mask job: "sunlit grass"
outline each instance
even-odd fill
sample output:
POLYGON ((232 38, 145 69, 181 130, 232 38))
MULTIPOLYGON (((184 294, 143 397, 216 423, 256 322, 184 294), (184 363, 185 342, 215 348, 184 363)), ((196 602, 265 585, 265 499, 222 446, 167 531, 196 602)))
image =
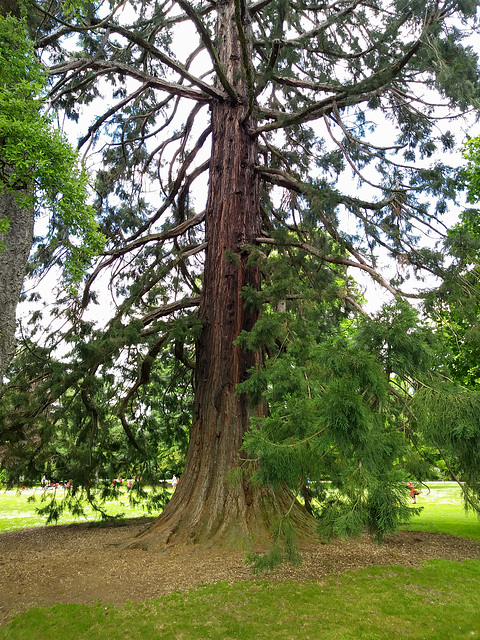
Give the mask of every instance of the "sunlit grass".
MULTIPOLYGON (((480 524, 477 516, 471 512, 465 512, 461 496, 461 491, 457 484, 452 482, 433 482, 422 488, 417 500, 418 506, 423 507, 421 514, 414 517, 410 523, 402 528, 414 530, 437 532, 480 539, 480 524)), ((43 491, 38 486, 36 489, 0 491, 0 532, 45 525, 45 517, 36 514, 36 508, 45 504, 42 500, 43 491), (35 497, 35 502, 28 502, 31 496, 35 497)), ((126 519, 153 515, 140 505, 133 507, 129 504, 127 491, 125 487, 119 500, 108 500, 104 506, 108 514, 117 516, 123 514, 126 519)), ((61 514, 58 524, 67 524, 76 522, 97 521, 100 517, 89 504, 85 504, 86 517, 75 517, 68 513, 61 514)), ((57 490, 57 498, 62 500, 65 490, 61 488, 57 490)))
MULTIPOLYGON (((480 638, 480 560, 470 560, 463 563, 433 559, 418 569, 402 567, 371 567, 316 581, 273 583, 268 582, 220 583, 142 603, 130 603, 118 607, 100 602, 94 605, 61 605, 28 611, 0 628, 0 640, 98 640, 164 640, 290 640, 298 638, 305 640, 459 640, 480 638)), ((463 510, 460 489, 453 483, 433 483, 418 496, 418 505, 425 509, 405 528, 467 536, 480 540, 480 526, 476 516, 463 510)), ((28 502, 29 493, 1 492, 0 497, 0 530, 42 525, 43 521, 35 512, 35 505, 28 502)), ((145 514, 143 510, 130 508, 126 494, 107 505, 112 514, 123 511, 128 518, 145 514)), ((62 516, 62 521, 71 522, 72 518, 62 516)))
MULTIPOLYGON (((42 489, 38 487, 22 491, 17 489, 0 491, 0 532, 4 532, 18 529, 44 526, 47 518, 36 513, 37 508, 45 506, 44 498, 49 499, 53 491, 47 491, 45 495, 42 489), (35 498, 34 502, 30 498, 35 498)), ((122 516, 126 518, 134 518, 152 515, 146 508, 140 505, 134 507, 130 505, 126 487, 118 500, 108 500, 102 507, 111 516, 122 516)), ((93 522, 101 519, 101 515, 92 508, 90 504, 84 503, 85 516, 75 516, 66 512, 62 514, 56 524, 68 524, 78 522, 93 522)), ((58 500, 62 500, 66 492, 63 488, 58 488, 55 495, 58 500)))
POLYGON ((422 488, 417 500, 417 506, 423 507, 421 514, 412 518, 411 522, 402 528, 421 531, 444 533, 457 536, 469 537, 480 540, 480 524, 478 516, 471 511, 465 511, 462 499, 462 493, 460 487, 454 482, 433 482, 422 488))

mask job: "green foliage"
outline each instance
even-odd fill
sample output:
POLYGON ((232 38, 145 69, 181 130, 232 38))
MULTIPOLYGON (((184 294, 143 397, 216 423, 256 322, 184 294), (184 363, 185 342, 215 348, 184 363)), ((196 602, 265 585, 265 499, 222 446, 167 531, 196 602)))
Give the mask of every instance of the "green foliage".
MULTIPOLYGON (((308 337, 298 333, 297 319, 280 314, 284 321, 282 350, 266 360, 264 369, 255 371, 239 388, 256 397, 261 396, 269 405, 268 417, 252 419, 253 426, 245 438, 246 450, 260 459, 258 475, 262 482, 275 484, 285 483, 297 492, 307 477, 311 482, 307 485, 319 523, 319 531, 324 537, 358 535, 366 528, 380 541, 419 511, 409 506, 406 481, 412 477, 420 479, 429 477, 438 465, 439 452, 432 453, 433 442, 425 426, 413 421, 412 396, 422 404, 422 394, 418 391, 420 378, 435 384, 432 372, 442 360, 440 344, 431 329, 420 321, 418 313, 403 301, 383 308, 374 318, 365 317, 353 324, 345 321, 328 334, 309 332, 308 337), (322 483, 331 480, 331 488, 327 491, 322 483)), ((478 467, 475 459, 467 462, 472 473, 467 480, 473 483, 478 467)), ((322 318, 317 307, 311 317, 322 318)))
POLYGON ((264 573, 272 570, 280 564, 289 563, 293 565, 299 565, 302 561, 296 542, 296 532, 294 527, 287 515, 273 522, 272 529, 272 535, 273 541, 268 551, 262 554, 254 552, 249 552, 245 554, 245 562, 251 566, 255 574, 264 573))
POLYGON ((463 150, 463 156, 467 161, 467 165, 464 171, 464 178, 467 186, 468 198, 469 203, 474 204, 480 200, 480 136, 470 138, 465 144, 463 150))
POLYGON ((434 389, 424 387, 415 394, 413 408, 416 418, 417 426, 422 432, 429 443, 439 449, 445 458, 451 461, 452 465, 457 471, 465 485, 463 491, 466 508, 480 509, 480 479, 477 472, 480 467, 480 393, 456 387, 450 384, 445 384, 434 389))
POLYGON ((41 511, 50 522, 67 512, 80 514, 87 503, 102 516, 107 517, 104 503, 119 496, 119 487, 111 483, 112 478, 142 477, 142 482, 134 483, 128 497, 131 505, 142 504, 152 511, 163 507, 170 497, 162 490, 157 492, 145 491, 147 485, 157 486, 175 473, 182 473, 192 410, 192 394, 190 384, 190 372, 181 362, 177 367, 172 357, 174 346, 167 344, 160 359, 152 365, 149 389, 141 388, 125 407, 123 416, 130 438, 120 419, 119 407, 124 399, 126 382, 133 384, 137 377, 128 378, 128 358, 137 362, 143 353, 136 343, 140 336, 131 325, 113 327, 111 333, 101 339, 85 327, 85 338, 72 345, 78 359, 76 366, 46 357, 47 351, 30 344, 19 352, 11 370, 14 387, 4 389, 0 406, 1 437, 8 445, 8 454, 1 459, 10 485, 21 474, 27 486, 38 483, 44 472, 49 477, 72 481, 74 488, 61 503, 50 493, 41 507, 41 511), (92 374, 99 360, 106 361, 110 353, 122 348, 125 355, 124 369, 104 366, 100 376, 92 374), (50 406, 49 412, 39 412, 35 405, 39 398, 50 406), (15 410, 14 406, 22 406, 29 415, 27 419, 15 410), (36 385, 36 395, 31 394, 32 380, 36 385), (98 478, 107 480, 98 484, 98 478))
POLYGON ((44 113, 45 100, 42 96, 47 79, 47 70, 36 58, 32 44, 27 37, 25 22, 11 17, 0 16, 0 151, 2 161, 0 171, 0 190, 14 193, 20 206, 24 208, 34 207, 38 213, 48 212, 50 216, 50 229, 48 237, 54 248, 61 245, 67 249, 68 255, 65 261, 66 276, 74 285, 78 284, 90 260, 104 249, 104 238, 98 231, 93 208, 86 204, 88 197, 88 175, 80 163, 78 155, 58 130, 52 127, 53 118, 44 113))

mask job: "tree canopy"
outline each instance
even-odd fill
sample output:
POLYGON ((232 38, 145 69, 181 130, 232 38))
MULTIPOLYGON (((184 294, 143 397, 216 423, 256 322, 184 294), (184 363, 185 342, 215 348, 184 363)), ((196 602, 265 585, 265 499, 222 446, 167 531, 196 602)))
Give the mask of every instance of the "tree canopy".
MULTIPOLYGON (((310 480, 332 479, 335 497, 319 490, 321 530, 328 533, 358 533, 366 524, 380 539, 410 514, 404 480, 413 473, 420 479, 430 464, 426 451, 429 447, 459 463, 475 497, 478 492, 474 459, 461 457, 479 438, 475 420, 443 451, 449 425, 434 422, 411 402, 427 407, 429 393, 460 393, 459 386, 443 387, 449 373, 450 350, 407 301, 423 296, 415 277, 429 276, 464 284, 465 249, 475 234, 463 228, 462 243, 449 229, 449 213, 462 183, 454 152, 463 142, 455 125, 479 108, 480 88, 477 56, 468 39, 477 29, 477 2, 345 1, 331 3, 276 0, 178 1, 89 3, 72 8, 32 2, 29 6, 44 16, 35 33, 36 46, 50 72, 49 99, 65 115, 86 125, 78 143, 95 172, 94 205, 107 248, 85 277, 81 294, 64 292, 54 304, 55 331, 41 342, 32 331, 11 370, 12 385, 3 392, 1 426, 4 465, 33 475, 50 462, 88 492, 91 479, 124 467, 156 477, 162 465, 158 442, 189 443, 182 479, 172 501, 138 545, 202 542, 251 546, 293 526, 300 536, 309 537, 314 522, 291 495, 310 480), (357 277, 361 272, 388 292, 391 303, 372 318, 366 313, 357 277), (109 289, 112 315, 94 323, 88 310, 103 302, 109 289), (63 339, 69 350, 67 354, 55 350, 63 339)), ((56 254, 40 248, 33 257, 36 270, 50 265, 56 254)))

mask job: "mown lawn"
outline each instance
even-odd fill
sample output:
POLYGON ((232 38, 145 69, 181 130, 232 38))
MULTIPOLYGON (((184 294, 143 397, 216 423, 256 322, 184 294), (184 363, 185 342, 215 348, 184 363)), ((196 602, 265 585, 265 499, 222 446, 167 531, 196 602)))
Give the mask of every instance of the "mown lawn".
POLYGON ((132 603, 118 607, 101 603, 94 605, 64 605, 32 610, 19 616, 0 629, 0 640, 229 640, 292 640, 296 639, 307 640, 458 640, 480 638, 480 560, 461 563, 437 560, 427 562, 420 570, 401 567, 373 567, 330 577, 320 582, 288 582, 278 583, 258 582, 229 584, 222 583, 168 596, 142 604, 132 603))
POLYGON ((444 533, 452 535, 468 537, 480 540, 480 524, 478 516, 470 511, 466 512, 463 507, 462 494, 460 487, 453 482, 428 483, 428 487, 421 487, 421 492, 417 499, 417 506, 423 507, 421 514, 414 517, 410 523, 402 528, 413 530, 444 533))
MULTIPOLYGON (((43 498, 49 499, 54 491, 48 490, 45 495, 41 487, 23 490, 16 489, 0 491, 0 533, 13 530, 41 526, 45 525, 46 518, 36 513, 36 509, 46 504, 43 498)), ((140 505, 133 508, 129 503, 127 489, 123 488, 120 499, 107 501, 104 506, 107 513, 113 516, 122 515, 126 518, 132 518, 153 515, 140 505)), ((76 522, 97 521, 102 517, 88 504, 84 504, 86 516, 76 517, 69 513, 62 514, 56 524, 67 524, 76 522)), ((62 487, 56 490, 57 499, 62 500, 66 491, 62 487)))

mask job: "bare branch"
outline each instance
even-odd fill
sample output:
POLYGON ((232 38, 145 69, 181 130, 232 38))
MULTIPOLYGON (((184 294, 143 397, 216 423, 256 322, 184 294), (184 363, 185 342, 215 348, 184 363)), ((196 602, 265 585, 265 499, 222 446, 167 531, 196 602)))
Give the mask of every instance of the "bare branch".
POLYGON ((88 69, 98 70, 101 74, 116 73, 133 78, 153 88, 175 95, 181 96, 187 98, 206 102, 210 99, 205 92, 192 88, 188 88, 176 83, 166 81, 159 77, 150 75, 126 64, 118 62, 108 62, 103 60, 85 59, 75 60, 52 66, 50 70, 51 75, 56 75, 88 69))
POLYGON ((99 130, 103 123, 115 113, 142 94, 149 86, 144 83, 140 88, 132 93, 109 109, 90 126, 86 134, 78 141, 77 148, 80 149, 95 132, 99 130))
POLYGON ((205 212, 202 212, 180 224, 172 229, 160 233, 152 234, 137 239, 133 242, 117 249, 113 249, 105 253, 104 255, 111 255, 117 257, 140 247, 151 242, 159 242, 175 238, 181 235, 191 228, 203 222, 205 216, 205 212))
POLYGON ((261 10, 270 4, 273 0, 260 0, 260 1, 254 4, 249 5, 249 11, 251 15, 253 15, 261 10))
MULTIPOLYGON (((186 174, 188 167, 195 158, 197 154, 210 134, 211 130, 209 126, 200 136, 195 146, 182 164, 178 171, 177 177, 164 203, 157 211, 154 216, 147 221, 136 233, 132 235, 130 239, 132 240, 140 236, 145 231, 150 228, 153 223, 157 221, 173 202, 180 189, 186 174)), ((203 164, 192 173, 197 176, 209 167, 210 161, 206 160, 203 164)))
POLYGON ((210 56, 219 80, 221 84, 230 98, 233 104, 237 104, 238 100, 237 95, 229 82, 221 64, 214 44, 205 26, 201 20, 200 17, 190 4, 185 0, 177 0, 177 2, 192 20, 193 21, 210 56))
POLYGON ((126 246, 112 250, 104 254, 110 258, 101 262, 89 278, 86 284, 82 299, 82 308, 87 307, 89 292, 94 281, 103 270, 114 262, 117 258, 126 253, 137 249, 150 242, 157 242, 172 239, 184 233, 189 229, 201 223, 205 217, 205 212, 203 212, 187 220, 183 224, 158 234, 152 234, 143 238, 140 238, 126 246))
POLYGON ((107 27, 113 32, 117 33, 136 45, 144 51, 150 53, 152 57, 159 60, 181 76, 183 78, 199 88, 205 93, 216 99, 222 100, 226 97, 213 87, 190 73, 185 67, 165 54, 165 53, 156 47, 150 42, 140 37, 133 31, 115 24, 107 24, 107 27))
POLYGON ((193 307, 198 307, 202 298, 201 296, 197 296, 193 297, 187 297, 177 301, 172 302, 157 308, 153 311, 141 318, 141 322, 145 326, 159 318, 167 316, 174 312, 193 307))

